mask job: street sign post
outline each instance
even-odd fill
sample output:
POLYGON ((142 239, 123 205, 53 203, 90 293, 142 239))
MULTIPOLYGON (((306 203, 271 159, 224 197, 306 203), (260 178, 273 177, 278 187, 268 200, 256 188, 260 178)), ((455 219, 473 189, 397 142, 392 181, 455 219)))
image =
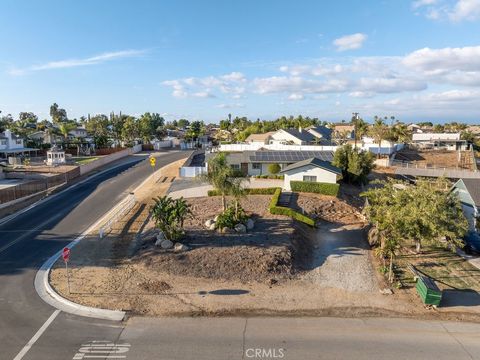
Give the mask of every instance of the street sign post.
POLYGON ((62 251, 62 257, 65 263, 66 271, 67 282, 68 292, 70 295, 70 283, 69 274, 68 263, 70 256, 70 249, 67 247, 65 247, 62 251))
MULTIPOLYGON (((152 167, 152 172, 154 175, 156 163, 156 159, 152 154, 149 159, 151 167, 152 167)), ((154 180, 155 182, 155 179, 154 180)))

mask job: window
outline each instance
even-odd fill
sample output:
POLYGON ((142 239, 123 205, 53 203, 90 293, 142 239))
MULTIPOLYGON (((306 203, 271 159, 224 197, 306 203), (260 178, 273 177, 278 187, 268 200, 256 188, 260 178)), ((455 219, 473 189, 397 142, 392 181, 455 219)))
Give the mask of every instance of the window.
POLYGON ((17 145, 21 145, 22 144, 22 140, 21 139, 17 139, 16 142, 17 145))
POLYGON ((2 139, 0 142, 1 145, 7 145, 7 140, 6 139, 2 139))
POLYGON ((315 176, 303 176, 303 181, 308 182, 317 182, 317 177, 315 176))
POLYGON ((261 168, 261 164, 259 163, 252 163, 252 169, 256 170, 260 170, 261 168))
POLYGON ((231 168, 235 170, 240 170, 240 164, 231 164, 231 168))

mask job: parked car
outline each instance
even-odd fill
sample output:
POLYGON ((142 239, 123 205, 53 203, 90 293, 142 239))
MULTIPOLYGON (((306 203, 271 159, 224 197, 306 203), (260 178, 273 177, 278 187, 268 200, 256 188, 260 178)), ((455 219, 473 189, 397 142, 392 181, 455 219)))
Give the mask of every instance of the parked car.
POLYGON ((480 254, 480 234, 477 232, 473 231, 469 231, 465 237, 464 239, 465 241, 465 245, 464 249, 467 254, 471 254, 473 253, 480 254))

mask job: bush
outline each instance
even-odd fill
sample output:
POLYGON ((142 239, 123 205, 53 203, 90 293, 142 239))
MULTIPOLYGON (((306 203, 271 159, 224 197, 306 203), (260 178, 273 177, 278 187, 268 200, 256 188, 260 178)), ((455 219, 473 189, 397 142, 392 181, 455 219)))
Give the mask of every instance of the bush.
POLYGON ((215 224, 216 228, 221 229, 225 227, 232 228, 237 224, 246 222, 248 218, 245 213, 244 209, 239 205, 236 210, 234 204, 230 204, 226 210, 219 215, 215 224))
POLYGON ((324 183, 314 182, 294 181, 290 181, 292 191, 301 192, 317 193, 326 195, 337 196, 339 189, 339 184, 324 183))
POLYGON ((315 226, 315 221, 307 216, 297 212, 292 209, 285 207, 277 206, 278 201, 282 190, 278 187, 273 196, 269 206, 269 210, 271 214, 282 215, 288 216, 294 219, 313 227, 315 226))
POLYGON ((278 174, 280 172, 281 168, 279 164, 276 163, 268 165, 268 171, 272 174, 278 174))
MULTIPOLYGON (((273 187, 271 188, 245 188, 244 191, 246 195, 271 195, 275 193, 275 192, 278 188, 273 187)), ((221 196, 221 192, 217 189, 213 189, 215 190, 209 190, 208 192, 208 196, 221 196)))
POLYGON ((254 178, 271 179, 279 179, 283 180, 284 179, 284 175, 255 175, 254 178))

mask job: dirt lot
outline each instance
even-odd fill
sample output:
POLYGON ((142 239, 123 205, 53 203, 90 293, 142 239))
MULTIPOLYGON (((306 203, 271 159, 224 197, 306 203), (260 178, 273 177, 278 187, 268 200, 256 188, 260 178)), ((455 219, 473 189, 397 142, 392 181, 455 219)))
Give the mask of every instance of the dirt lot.
POLYGON ((395 159, 401 161, 405 161, 413 163, 421 167, 438 167, 471 169, 472 163, 469 152, 462 152, 462 156, 459 158, 459 151, 435 150, 425 150, 407 149, 403 149, 396 154, 395 159))
MULTIPOLYGON (((163 252, 152 246, 153 238, 135 236, 139 231, 149 234, 148 209, 145 204, 139 204, 118 224, 110 236, 100 240, 95 235, 85 239, 71 252, 71 294, 67 293, 65 273, 62 262, 58 262, 49 277, 53 287, 68 299, 89 306, 127 310, 133 314, 157 316, 236 315, 298 315, 367 316, 402 316, 432 318, 462 319, 469 310, 468 319, 475 320, 472 309, 463 304, 453 303, 436 311, 426 310, 412 289, 395 290, 393 295, 382 295, 379 290, 385 287, 382 277, 371 264, 371 254, 365 240, 362 220, 357 211, 342 200, 329 197, 302 194, 296 200, 310 212, 317 212, 323 220, 319 229, 315 230, 295 225, 289 218, 271 215, 266 211, 270 196, 255 195, 247 197, 242 203, 245 208, 256 220, 254 231, 243 235, 214 233, 203 228, 204 221, 215 216, 220 208, 220 197, 190 199, 195 216, 186 222, 188 237, 184 242, 192 249, 181 253, 163 252)), ((157 183, 149 183, 142 191, 146 200, 153 192, 158 195, 167 191, 157 183)))

